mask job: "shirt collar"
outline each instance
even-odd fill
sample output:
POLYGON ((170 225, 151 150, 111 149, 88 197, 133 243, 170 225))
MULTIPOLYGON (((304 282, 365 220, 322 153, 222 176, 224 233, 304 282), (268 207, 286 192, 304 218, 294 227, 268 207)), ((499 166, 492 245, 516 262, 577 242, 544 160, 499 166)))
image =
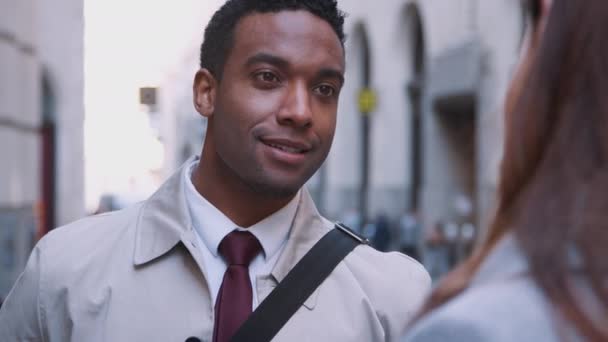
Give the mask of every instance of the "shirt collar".
POLYGON ((186 200, 192 220, 193 227, 211 253, 216 257, 218 256, 218 248, 220 243, 225 236, 234 230, 245 230, 251 232, 259 241, 263 249, 265 259, 271 258, 281 249, 288 237, 297 209, 301 194, 301 191, 284 207, 257 223, 246 229, 237 225, 212 204, 197 191, 192 182, 191 177, 193 171, 198 165, 199 160, 194 160, 189 166, 184 168, 184 173, 182 179, 185 184, 186 200))

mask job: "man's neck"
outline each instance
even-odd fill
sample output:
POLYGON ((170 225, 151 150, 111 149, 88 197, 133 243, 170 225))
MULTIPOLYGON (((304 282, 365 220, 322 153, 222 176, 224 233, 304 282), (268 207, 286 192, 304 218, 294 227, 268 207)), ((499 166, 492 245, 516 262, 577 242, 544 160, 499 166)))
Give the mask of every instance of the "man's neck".
POLYGON ((201 160, 197 166, 193 171, 192 178, 193 185, 200 194, 231 220, 240 227, 247 228, 257 223, 281 209, 291 201, 295 195, 283 198, 274 198, 263 195, 255 191, 242 182, 234 182, 234 177, 227 177, 225 173, 230 171, 221 171, 213 167, 208 167, 214 163, 205 164, 204 151, 201 160))

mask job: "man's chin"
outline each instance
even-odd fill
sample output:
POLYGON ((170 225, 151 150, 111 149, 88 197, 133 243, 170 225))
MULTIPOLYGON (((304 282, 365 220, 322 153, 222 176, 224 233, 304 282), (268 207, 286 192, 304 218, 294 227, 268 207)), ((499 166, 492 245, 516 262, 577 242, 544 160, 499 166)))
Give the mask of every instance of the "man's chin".
POLYGON ((250 184, 253 190, 257 193, 263 196, 268 198, 279 199, 284 199, 289 198, 295 196, 302 186, 303 186, 304 182, 275 182, 255 182, 254 184, 250 184))

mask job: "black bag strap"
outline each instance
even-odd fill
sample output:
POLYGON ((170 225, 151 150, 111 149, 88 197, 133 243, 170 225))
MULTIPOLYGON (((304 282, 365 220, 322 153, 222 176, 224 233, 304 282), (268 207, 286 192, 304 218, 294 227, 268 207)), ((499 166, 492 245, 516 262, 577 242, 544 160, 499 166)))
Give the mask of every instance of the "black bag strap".
POLYGON ((269 342, 301 306, 304 302, 329 275, 342 260, 356 247, 361 244, 368 244, 367 239, 361 237, 341 223, 336 223, 335 227, 319 240, 313 247, 297 264, 257 308, 231 339, 230 342, 269 342))

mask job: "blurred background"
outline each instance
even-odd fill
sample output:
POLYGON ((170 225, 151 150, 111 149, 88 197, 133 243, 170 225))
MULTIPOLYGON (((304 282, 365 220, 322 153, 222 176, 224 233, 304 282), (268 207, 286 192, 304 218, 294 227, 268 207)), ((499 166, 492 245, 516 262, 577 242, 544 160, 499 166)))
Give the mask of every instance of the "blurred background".
MULTIPOLYGON (((59 0, 0 0, 0 298, 4 297, 20 273, 35 242, 53 228, 89 215, 118 209, 146 198, 189 156, 200 153, 207 123, 192 108, 191 84, 196 71, 203 30, 210 16, 224 2, 219 0, 59 0)), ((525 24, 523 8, 518 0, 384 0, 380 2, 339 0, 340 7, 347 12, 347 79, 340 101, 337 132, 330 157, 308 185, 321 211, 331 219, 340 220, 370 238, 379 250, 400 250, 422 261, 435 280, 468 254, 475 242, 483 238, 485 223, 491 218, 502 146, 502 104, 508 83, 516 65, 525 24)))

